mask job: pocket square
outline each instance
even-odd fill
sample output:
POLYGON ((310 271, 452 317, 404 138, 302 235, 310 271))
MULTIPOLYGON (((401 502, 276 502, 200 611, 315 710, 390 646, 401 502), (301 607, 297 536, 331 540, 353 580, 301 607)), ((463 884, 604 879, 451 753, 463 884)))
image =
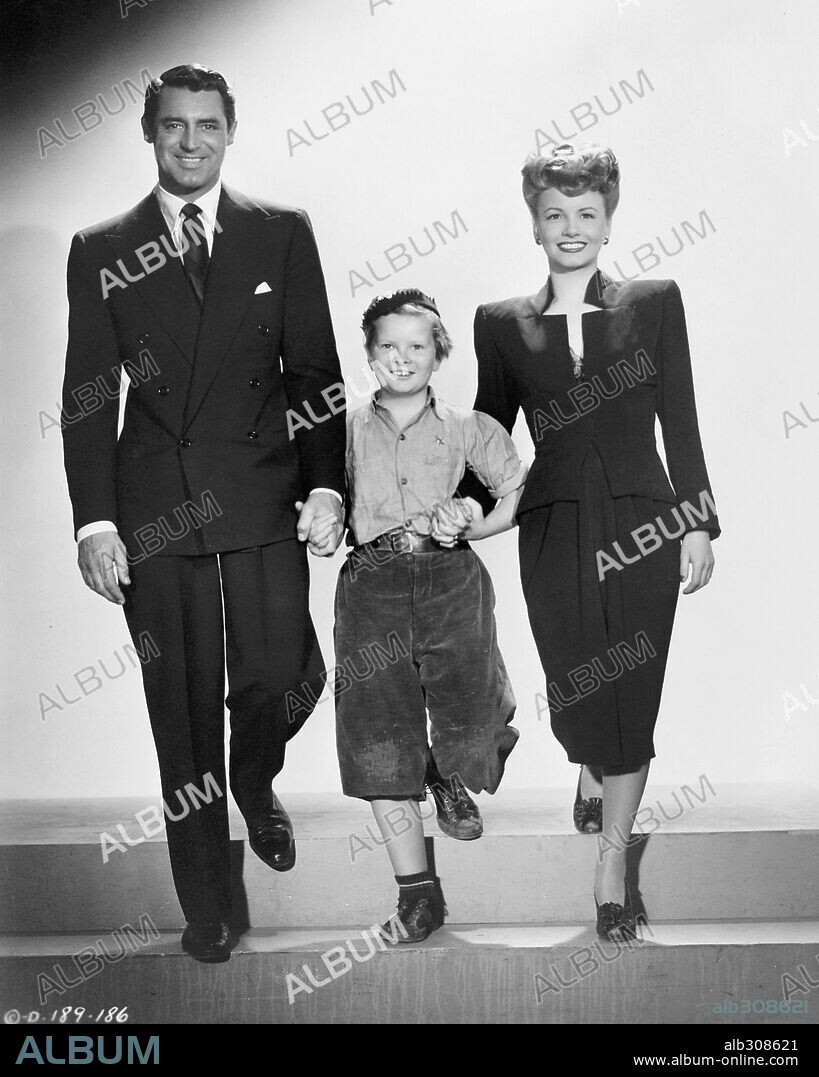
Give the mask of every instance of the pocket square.
POLYGON ((267 282, 262 282, 256 287, 254 294, 257 295, 269 292, 272 290, 267 282))

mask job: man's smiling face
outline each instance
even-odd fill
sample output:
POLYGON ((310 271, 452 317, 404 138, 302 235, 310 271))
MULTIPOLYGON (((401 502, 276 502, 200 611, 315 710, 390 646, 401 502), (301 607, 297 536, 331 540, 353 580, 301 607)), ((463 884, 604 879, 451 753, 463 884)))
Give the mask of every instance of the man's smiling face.
POLYGON ((183 87, 164 86, 159 93, 159 104, 154 131, 144 131, 145 140, 153 143, 160 185, 169 192, 190 201, 210 190, 218 180, 227 146, 232 145, 237 123, 228 126, 222 98, 217 90, 195 92, 183 87))

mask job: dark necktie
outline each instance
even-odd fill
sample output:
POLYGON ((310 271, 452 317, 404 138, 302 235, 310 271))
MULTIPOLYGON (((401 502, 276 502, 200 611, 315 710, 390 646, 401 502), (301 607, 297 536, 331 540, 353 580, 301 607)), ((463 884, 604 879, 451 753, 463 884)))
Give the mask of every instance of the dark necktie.
POLYGON ((192 288, 200 305, 203 305, 205 286, 209 264, 208 248, 203 223, 200 219, 202 211, 200 207, 193 203, 187 203, 182 208, 181 212, 184 218, 182 228, 188 246, 183 256, 183 264, 192 288))

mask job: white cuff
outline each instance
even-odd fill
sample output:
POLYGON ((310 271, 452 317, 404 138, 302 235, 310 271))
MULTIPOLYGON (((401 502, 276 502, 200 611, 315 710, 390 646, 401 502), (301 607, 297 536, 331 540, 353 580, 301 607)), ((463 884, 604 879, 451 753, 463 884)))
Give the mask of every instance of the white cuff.
POLYGON ((342 505, 343 503, 343 497, 336 490, 328 488, 315 488, 310 491, 310 494, 321 492, 327 493, 331 494, 337 498, 342 505))
POLYGON ((98 521, 82 526, 77 533, 76 540, 79 544, 81 540, 94 534, 111 531, 117 532, 117 527, 112 521, 98 521))

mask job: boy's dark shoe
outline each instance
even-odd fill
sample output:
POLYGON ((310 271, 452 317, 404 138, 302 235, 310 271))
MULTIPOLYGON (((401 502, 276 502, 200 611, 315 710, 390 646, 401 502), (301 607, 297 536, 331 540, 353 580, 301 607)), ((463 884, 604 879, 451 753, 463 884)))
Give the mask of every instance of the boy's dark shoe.
POLYGON ((466 841, 481 838, 483 831, 483 824, 479 809, 456 773, 446 780, 441 776, 430 752, 426 775, 426 783, 435 800, 438 824, 443 833, 453 838, 466 841))
POLYGON ((400 896, 396 912, 380 929, 382 935, 388 941, 402 943, 417 943, 423 941, 434 931, 443 925, 447 910, 440 885, 440 880, 436 878, 434 884, 416 897, 400 896))
POLYGON ((248 823, 249 844, 252 850, 262 861, 275 870, 282 872, 292 869, 296 860, 296 850, 291 819, 274 793, 271 807, 259 817, 248 823))
POLYGON ((181 944, 184 951, 197 960, 204 963, 218 963, 227 962, 231 955, 232 940, 228 923, 220 921, 188 923, 182 935, 181 944))

